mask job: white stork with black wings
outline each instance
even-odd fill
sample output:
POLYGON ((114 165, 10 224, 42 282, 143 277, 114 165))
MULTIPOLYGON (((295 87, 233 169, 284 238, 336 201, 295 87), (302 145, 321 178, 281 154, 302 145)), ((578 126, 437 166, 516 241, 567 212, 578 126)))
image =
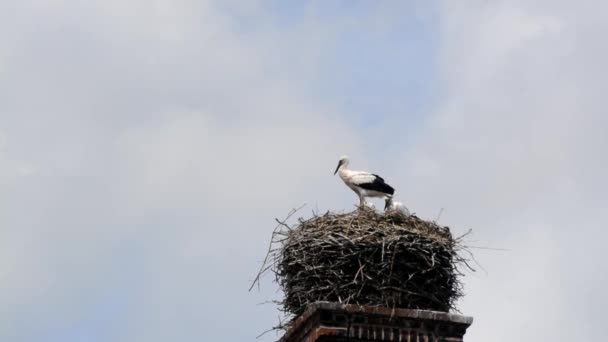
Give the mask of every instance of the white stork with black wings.
POLYGON ((349 162, 349 158, 346 156, 342 156, 334 173, 334 175, 338 172, 340 177, 348 187, 352 189, 359 197, 361 207, 365 205, 365 197, 377 197, 390 198, 394 194, 394 190, 390 185, 386 184, 383 178, 375 174, 363 171, 355 171, 347 169, 349 162))

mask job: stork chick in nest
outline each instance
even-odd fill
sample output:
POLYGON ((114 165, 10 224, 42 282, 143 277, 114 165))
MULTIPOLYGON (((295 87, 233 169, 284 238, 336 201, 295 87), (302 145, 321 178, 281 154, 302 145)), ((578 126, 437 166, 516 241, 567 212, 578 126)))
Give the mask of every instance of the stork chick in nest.
POLYGON ((393 201, 393 197, 390 197, 385 199, 385 212, 397 212, 402 214, 406 216, 410 216, 410 212, 408 208, 402 203, 397 201, 393 201))

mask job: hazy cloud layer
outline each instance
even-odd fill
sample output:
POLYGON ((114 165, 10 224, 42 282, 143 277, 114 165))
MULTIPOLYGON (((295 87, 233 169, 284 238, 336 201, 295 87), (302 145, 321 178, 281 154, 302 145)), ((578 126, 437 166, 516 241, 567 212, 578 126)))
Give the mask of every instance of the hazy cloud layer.
POLYGON ((601 242, 606 236, 603 227, 608 223, 603 214, 608 183, 603 175, 608 167, 605 105, 599 94, 601 87, 599 83, 607 74, 606 48, 596 43, 606 32, 605 16, 597 9, 565 3, 547 2, 543 5, 511 2, 470 2, 466 5, 446 2, 442 17, 442 46, 441 53, 444 96, 423 138, 410 150, 415 156, 407 168, 413 181, 411 199, 422 208, 431 208, 439 203, 446 208, 444 223, 473 228, 478 245, 506 248, 507 252, 478 252, 478 258, 489 273, 467 278, 467 296, 461 309, 477 319, 468 336, 469 341, 496 340, 543 340, 600 339, 601 309, 608 301, 608 297, 596 290, 608 280, 602 256, 601 242))
MULTIPOLYGON (((601 339, 601 310, 608 300, 601 292, 607 277, 602 254, 607 165, 603 84, 608 72, 606 49, 601 43, 607 29, 602 9, 567 2, 473 1, 430 7, 422 2, 378 6, 317 3, 295 9, 271 2, 254 2, 114 1, 83 4, 70 1, 26 1, 0 4, 0 305, 0 340, 15 341, 162 341, 180 339, 247 341, 275 323, 278 313, 272 305, 255 305, 278 296, 269 278, 259 292, 246 291, 260 264, 275 217, 307 202, 306 216, 313 208, 350 210, 356 198, 331 173, 340 154, 351 153, 353 167, 381 172, 397 189, 397 196, 423 217, 433 218, 445 207, 441 220, 459 234, 473 227, 472 245, 509 249, 505 251, 477 251, 478 260, 487 271, 468 275, 462 312, 476 317, 467 341, 601 339)), ((274 340, 272 333, 260 340, 274 340)))

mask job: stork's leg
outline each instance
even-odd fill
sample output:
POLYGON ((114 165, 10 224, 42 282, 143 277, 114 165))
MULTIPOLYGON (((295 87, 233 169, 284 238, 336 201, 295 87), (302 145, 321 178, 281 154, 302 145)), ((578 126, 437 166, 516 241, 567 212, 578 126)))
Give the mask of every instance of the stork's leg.
POLYGON ((365 205, 365 200, 363 195, 359 194, 360 202, 360 208, 363 208, 365 205))

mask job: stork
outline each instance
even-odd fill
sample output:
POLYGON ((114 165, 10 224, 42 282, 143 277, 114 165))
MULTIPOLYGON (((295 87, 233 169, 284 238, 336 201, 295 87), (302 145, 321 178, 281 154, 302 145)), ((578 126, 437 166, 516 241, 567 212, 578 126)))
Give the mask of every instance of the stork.
POLYGON ((346 156, 342 156, 334 173, 334 175, 338 173, 343 182, 358 195, 361 207, 365 206, 365 197, 378 197, 391 198, 394 193, 394 189, 390 185, 386 184, 383 178, 375 174, 363 171, 355 171, 347 169, 349 162, 349 158, 346 156))
POLYGON ((410 216, 410 212, 406 206, 402 203, 397 201, 393 201, 393 197, 389 197, 385 199, 385 212, 397 212, 402 214, 406 216, 410 216))

